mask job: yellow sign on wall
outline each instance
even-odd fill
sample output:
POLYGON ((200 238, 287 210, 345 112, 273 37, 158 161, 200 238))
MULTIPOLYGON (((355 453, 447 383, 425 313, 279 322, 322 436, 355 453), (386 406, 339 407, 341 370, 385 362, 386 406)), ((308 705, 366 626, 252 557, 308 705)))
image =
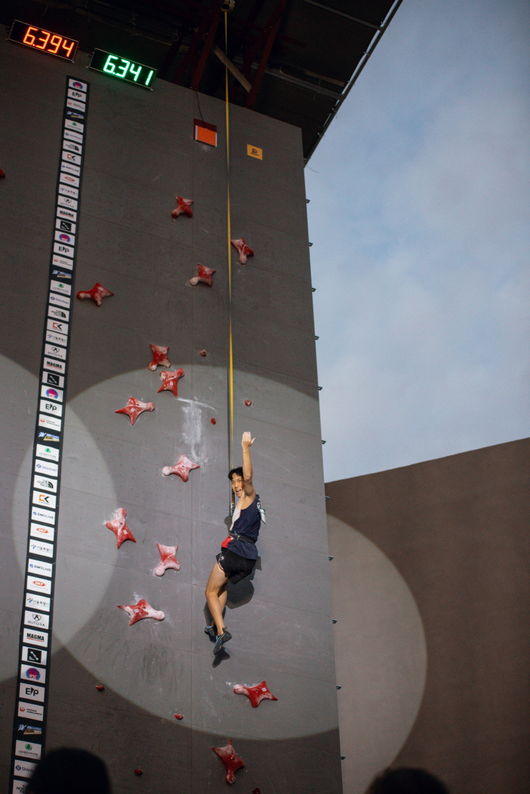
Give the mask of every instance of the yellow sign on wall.
POLYGON ((263 151, 261 148, 248 144, 247 145, 247 155, 254 158, 262 160, 263 158, 263 151))

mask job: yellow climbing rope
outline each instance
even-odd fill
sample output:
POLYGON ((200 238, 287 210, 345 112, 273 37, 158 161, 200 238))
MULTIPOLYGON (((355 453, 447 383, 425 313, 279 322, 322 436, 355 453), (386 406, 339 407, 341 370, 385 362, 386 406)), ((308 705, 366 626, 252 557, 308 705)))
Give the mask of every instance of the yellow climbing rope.
MULTIPOLYGON (((225 63, 225 127, 226 149, 227 187, 227 256, 228 278, 228 405, 228 458, 229 468, 232 468, 232 449, 234 438, 234 368, 233 345, 232 314, 232 276, 231 253, 231 207, 230 184, 230 123, 228 77, 228 69, 225 63)), ((224 9, 224 24, 225 54, 228 58, 228 9, 224 9)))

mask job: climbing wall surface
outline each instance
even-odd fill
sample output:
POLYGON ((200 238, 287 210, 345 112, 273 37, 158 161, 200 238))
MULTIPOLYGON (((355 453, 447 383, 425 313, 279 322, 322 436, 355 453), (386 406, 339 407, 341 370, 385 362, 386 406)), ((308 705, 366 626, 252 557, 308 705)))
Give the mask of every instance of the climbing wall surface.
MULTIPOLYGON (((97 281, 113 293, 97 306, 92 300, 72 301, 67 394, 65 399, 51 662, 48 672, 47 747, 78 746, 97 752, 109 765, 114 791, 224 792, 224 766, 211 748, 232 743, 246 766, 237 772, 234 788, 245 792, 341 792, 329 578, 303 168, 299 130, 242 108, 231 108, 232 239, 245 238, 256 254, 242 266, 233 247, 234 412, 234 465, 239 465, 241 431, 252 431, 255 483, 268 514, 259 545, 261 556, 254 578, 231 589, 226 622, 234 637, 217 663, 203 629, 204 585, 225 530, 228 500, 226 160, 223 103, 161 81, 151 93, 86 70, 86 55, 70 65, 4 41, 0 43, 3 107, 10 110, 1 127, 2 204, 2 382, 4 473, 2 481, 1 713, 14 714, 18 673, 18 641, 23 598, 33 448, 47 292, 66 75, 90 83, 79 219, 75 291, 88 291, 97 281), (160 391, 162 366, 150 371, 151 344, 169 346, 170 370, 184 369, 177 393, 160 391), (166 618, 129 624, 129 616, 117 605, 135 605, 141 598, 166 618), (264 700, 257 708, 232 688, 265 681, 277 701, 264 700), (202 117, 219 130, 218 148, 193 141, 193 119, 202 117), (107 527, 120 507, 127 510, 126 522, 135 539, 121 544, 107 527), (180 569, 153 574, 161 558, 156 544, 176 546, 180 569), (161 472, 183 455, 199 465, 186 481, 161 472), (127 415, 116 413, 131 397, 156 404, 131 423, 127 415), (199 263, 216 270, 212 286, 188 284, 199 263), (193 200, 193 216, 171 217, 176 194, 193 200), (247 144, 262 149, 262 160, 247 155, 247 144)), ((0 766, 2 781, 9 779, 12 725, 2 720, 0 766)))

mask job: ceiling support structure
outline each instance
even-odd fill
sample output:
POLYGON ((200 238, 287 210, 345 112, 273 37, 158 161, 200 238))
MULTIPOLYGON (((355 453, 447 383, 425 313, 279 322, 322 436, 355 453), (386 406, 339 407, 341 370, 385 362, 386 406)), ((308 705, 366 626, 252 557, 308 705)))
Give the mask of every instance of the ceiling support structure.
POLYGON ((326 5, 315 0, 304 0, 305 3, 342 17, 356 23, 370 28, 376 30, 382 30, 379 26, 339 10, 326 5))
POLYGON ((198 91, 205 67, 207 59, 214 46, 215 37, 221 17, 221 9, 220 4, 216 1, 210 20, 210 24, 200 56, 194 70, 191 83, 191 87, 194 91, 198 91))
POLYGON ((273 12, 270 17, 265 29, 269 31, 263 49, 257 71, 252 82, 252 88, 248 95, 246 103, 246 108, 253 108, 255 104, 272 48, 277 36, 282 18, 288 0, 279 0, 273 12))

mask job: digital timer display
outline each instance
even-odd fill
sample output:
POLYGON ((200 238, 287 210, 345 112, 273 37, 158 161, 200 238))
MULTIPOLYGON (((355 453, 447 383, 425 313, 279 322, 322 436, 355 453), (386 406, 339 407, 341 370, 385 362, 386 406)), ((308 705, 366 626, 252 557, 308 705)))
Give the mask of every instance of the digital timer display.
POLYGON ((15 42, 66 60, 73 61, 78 47, 78 42, 70 38, 18 20, 14 20, 9 33, 8 39, 15 42))
POLYGON ((151 90, 157 75, 157 70, 151 67, 99 49, 95 49, 89 64, 89 68, 147 89, 151 90))

